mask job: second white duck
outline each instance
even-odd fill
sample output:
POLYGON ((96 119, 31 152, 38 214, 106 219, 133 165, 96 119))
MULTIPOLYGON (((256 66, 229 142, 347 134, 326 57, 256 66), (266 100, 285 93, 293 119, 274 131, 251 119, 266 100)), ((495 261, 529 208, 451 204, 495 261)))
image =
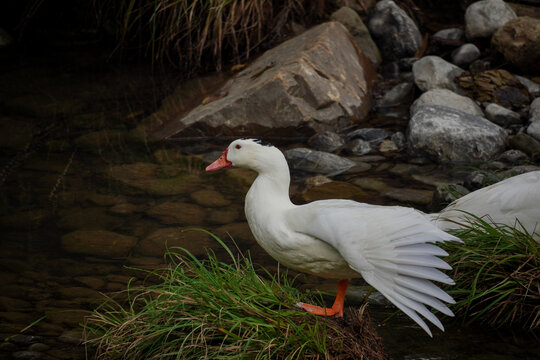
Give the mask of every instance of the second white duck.
POLYGON ((454 316, 445 304, 455 302, 448 294, 435 285, 432 281, 453 285, 453 280, 438 269, 452 269, 439 257, 449 255, 434 244, 445 241, 461 241, 455 237, 439 229, 423 214, 411 208, 392 206, 375 206, 348 200, 322 200, 303 205, 294 205, 289 198, 290 175, 287 162, 281 151, 274 147, 263 145, 255 140, 242 139, 233 141, 220 158, 205 169, 209 171, 234 166, 250 168, 259 174, 246 195, 245 212, 250 228, 259 244, 275 259, 284 265, 293 269, 322 277, 339 279, 337 296, 332 308, 325 308, 303 303, 297 304, 307 311, 320 315, 333 315, 342 316, 345 294, 348 284, 348 279, 361 277, 417 323, 431 336, 431 331, 419 314, 442 330, 444 326, 425 304, 449 316, 454 316))

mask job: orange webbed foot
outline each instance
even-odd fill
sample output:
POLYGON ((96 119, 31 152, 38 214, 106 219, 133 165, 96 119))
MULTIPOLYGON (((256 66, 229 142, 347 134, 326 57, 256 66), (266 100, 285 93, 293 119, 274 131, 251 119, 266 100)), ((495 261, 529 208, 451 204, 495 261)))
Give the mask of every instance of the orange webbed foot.
POLYGON ((323 316, 334 316, 343 317, 343 312, 345 295, 348 285, 348 279, 339 280, 337 288, 338 291, 332 308, 325 308, 318 306, 300 302, 296 304, 296 305, 313 314, 323 316))

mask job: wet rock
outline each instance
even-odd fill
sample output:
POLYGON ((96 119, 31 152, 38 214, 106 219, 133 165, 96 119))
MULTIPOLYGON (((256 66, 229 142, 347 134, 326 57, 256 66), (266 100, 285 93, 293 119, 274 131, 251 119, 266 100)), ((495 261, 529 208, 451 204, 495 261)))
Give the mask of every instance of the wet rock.
POLYGON ((321 133, 317 133, 308 140, 308 145, 313 148, 320 151, 327 152, 331 153, 336 151, 341 148, 344 144, 343 139, 339 135, 334 132, 330 131, 326 131, 321 133))
POLYGON ((417 109, 409 124, 408 143, 410 151, 424 153, 440 162, 447 163, 465 162, 490 159, 504 150, 507 135, 503 129, 484 118, 439 105, 425 105, 417 109))
POLYGON ((17 346, 11 342, 3 341, 4 342, 0 343, 0 352, 12 352, 17 349, 17 346))
POLYGON ((444 208, 453 201, 469 193, 469 190, 463 186, 459 184, 448 184, 446 185, 441 185, 437 186, 433 194, 433 198, 430 206, 430 210, 434 212, 438 212, 444 208))
POLYGON ((448 28, 439 31, 432 35, 435 37, 452 40, 460 40, 460 41, 465 39, 465 31, 461 29, 457 28, 448 28))
POLYGON ((85 287, 71 286, 73 287, 61 287, 57 290, 59 295, 63 298, 67 299, 84 298, 86 299, 93 298, 95 299, 102 298, 102 294, 94 289, 90 289, 85 287))
POLYGON ((420 173, 416 174, 412 174, 412 178, 424 184, 436 187, 443 187, 448 186, 454 184, 460 184, 464 183, 460 180, 447 176, 443 174, 423 174, 420 173))
POLYGON ((76 345, 82 344, 84 341, 84 335, 82 329, 71 329, 73 330, 68 330, 62 333, 58 338, 59 341, 64 343, 76 345))
POLYGON ((469 189, 477 189, 481 188, 485 186, 488 179, 488 177, 486 173, 479 171, 474 171, 467 175, 465 179, 465 186, 469 189))
POLYGON ((354 139, 352 140, 346 144, 345 151, 353 155, 360 156, 368 154, 373 150, 369 142, 362 139, 354 139))
POLYGON ((403 103, 407 99, 411 97, 414 88, 413 83, 409 82, 404 82, 394 86, 394 87, 384 94, 382 98, 377 101, 377 106, 388 106, 397 105, 403 103))
POLYGON ((39 128, 30 121, 22 121, 6 116, 0 116, 0 148, 11 151, 23 151, 27 145, 31 142, 33 135, 39 132, 39 128))
POLYGON ((29 346, 29 345, 43 341, 43 339, 41 336, 17 334, 9 338, 9 341, 17 345, 24 346, 29 346))
POLYGON ((455 109, 472 115, 483 116, 484 114, 481 108, 476 103, 476 102, 468 97, 457 94, 447 89, 432 89, 422 94, 411 106, 411 115, 414 115, 419 108, 424 105, 439 105, 455 109))
POLYGON ((516 124, 521 124, 521 119, 519 114, 495 103, 491 103, 486 106, 485 110, 486 118, 498 125, 505 127, 516 124))
POLYGON ((20 360, 31 360, 42 359, 44 358, 44 354, 40 352, 27 350, 22 350, 24 351, 17 351, 13 353, 11 355, 13 359, 20 360))
POLYGON ((517 75, 515 75, 516 79, 526 88, 531 96, 534 97, 540 97, 540 84, 537 83, 525 77, 517 75))
POLYGON ((509 164, 516 165, 525 163, 529 161, 529 158, 527 154, 526 154, 522 151, 515 149, 511 149, 502 153, 498 158, 498 160, 502 161, 509 164))
POLYGON ((164 224, 168 224, 170 225, 175 224, 191 226, 203 224, 206 216, 206 210, 198 205, 187 203, 170 201, 162 203, 146 211, 147 215, 157 219, 164 224))
POLYGON ((296 170, 314 173, 320 173, 328 176, 332 175, 336 175, 349 169, 356 165, 355 162, 340 156, 334 154, 317 151, 305 148, 294 148, 296 149, 285 150, 284 154, 292 170, 296 170))
POLYGON ((534 138, 524 133, 519 133, 515 135, 510 137, 509 138, 510 145, 514 148, 522 151, 529 155, 536 155, 540 153, 540 142, 534 138))
POLYGON ((72 253, 105 257, 125 257, 138 240, 134 237, 128 236, 104 230, 78 230, 62 236, 61 240, 62 248, 67 252, 72 253))
POLYGON ((527 134, 539 141, 540 141, 540 121, 536 121, 532 123, 527 127, 527 134))
POLYGON ((381 143, 385 139, 389 137, 392 133, 388 130, 377 128, 361 128, 363 129, 358 129, 351 132, 346 135, 347 142, 355 139, 359 138, 368 142, 372 145, 377 145, 381 143))
POLYGON ((467 73, 457 78, 460 87, 466 92, 468 96, 472 98, 479 103, 496 103, 508 108, 514 107, 519 108, 526 106, 531 102, 527 90, 512 74, 505 70, 501 69, 483 71, 472 75, 467 73))
POLYGON ((101 154, 104 152, 109 151, 122 146, 125 144, 125 132, 120 130, 105 129, 100 131, 90 132, 80 136, 74 141, 78 148, 91 152, 95 154, 101 154))
POLYGON ((314 27, 300 35, 289 40, 266 52, 245 69, 239 73, 220 90, 221 97, 197 107, 181 119, 175 119, 154 135, 158 139, 169 138, 193 134, 198 136, 201 132, 208 136, 218 133, 222 135, 250 135, 262 132, 279 136, 310 136, 327 125, 332 126, 337 123, 342 127, 365 119, 370 109, 370 92, 371 82, 375 75, 370 62, 358 49, 352 38, 344 26, 336 22, 329 22, 314 27))
POLYGON ((360 177, 362 178, 355 178, 352 182, 356 185, 365 190, 367 190, 381 192, 385 191, 391 188, 391 186, 384 182, 384 181, 372 178, 364 177, 360 177))
POLYGON ((406 163, 398 163, 387 170, 388 172, 392 174, 401 176, 408 175, 419 172, 420 166, 418 165, 406 163))
POLYGON ((379 150, 381 153, 392 152, 398 151, 398 146, 391 140, 385 139, 387 140, 383 140, 379 145, 379 150))
POLYGON ((173 166, 159 165, 139 162, 139 163, 120 165, 111 167, 109 173, 111 178, 126 186, 135 194, 145 194, 163 196, 176 195, 188 193, 195 190, 199 187, 200 181, 197 175, 188 173, 183 170, 173 166))
POLYGON ((232 238, 236 242, 243 245, 249 245, 256 244, 255 238, 254 238, 247 222, 241 222, 239 223, 233 223, 225 225, 215 229, 215 234, 222 239, 225 240, 232 238))
POLYGON ((498 29, 504 25, 509 21, 516 18, 516 14, 508 4, 501 0, 484 0, 473 3, 467 7, 465 14, 465 20, 466 34, 469 39, 474 38, 486 38, 491 36, 498 29))
POLYGON ((124 220, 107 214, 107 209, 100 207, 92 207, 90 208, 71 208, 63 210, 59 213, 60 218, 57 224, 61 229, 69 230, 84 229, 105 229, 109 230, 114 228, 121 224, 124 220))
POLYGON ((350 183, 338 181, 334 181, 322 184, 311 188, 302 193, 302 199, 307 202, 328 199, 350 199, 360 201, 365 198, 366 194, 362 189, 350 183))
POLYGON ((36 343, 29 346, 28 350, 33 351, 40 352, 44 352, 50 349, 50 346, 42 343, 36 343))
POLYGON ((354 0, 334 0, 330 1, 335 5, 336 8, 340 8, 345 6, 351 8, 359 14, 363 16, 367 15, 377 1, 378 0, 365 0, 361 2, 354 0))
POLYGON ((452 58, 452 62, 456 65, 461 67, 465 67, 467 66, 480 57, 481 54, 480 51, 476 45, 468 43, 461 46, 452 52, 451 56, 452 58))
POLYGON ((416 52, 422 41, 422 36, 417 26, 411 18, 399 7, 392 0, 383 0, 378 2, 372 10, 369 17, 368 24, 368 28, 385 60, 396 60, 405 57, 413 56, 416 52))
POLYGON ((4 228, 17 229, 21 229, 36 228, 41 226, 51 219, 53 215, 51 212, 44 209, 31 209, 33 210, 21 211, 17 211, 16 213, 5 215, 0 217, 0 225, 4 228))
POLYGON ((113 206, 108 210, 111 214, 123 216, 128 216, 140 211, 141 210, 139 206, 133 204, 127 203, 121 203, 113 206))
POLYGON ((493 47, 504 55, 505 59, 523 71, 538 74, 540 70, 540 19, 536 19, 528 17, 519 17, 508 22, 498 30, 493 36, 491 42, 493 47))
POLYGON ((345 26, 354 39, 356 43, 363 52, 376 67, 381 63, 381 55, 367 28, 356 11, 344 5, 330 16, 330 20, 339 22, 345 26))
POLYGON ((190 230, 190 228, 174 227, 169 228, 162 228, 155 231, 139 242, 139 244, 135 247, 134 252, 144 256, 162 256, 166 253, 167 249, 174 251, 173 247, 179 247, 187 250, 196 256, 205 255, 209 248, 220 246, 205 233, 201 231, 190 230))
POLYGON ((402 188, 398 189, 390 189, 383 192, 382 195, 388 198, 404 203, 408 204, 427 205, 431 203, 433 195, 433 191, 429 190, 421 190, 415 189, 402 188))
POLYGON ((232 202, 227 199, 220 193, 214 190, 204 189, 191 193, 190 196, 195 203, 204 207, 223 207, 228 205, 232 202))
POLYGON ((400 151, 403 150, 406 146, 406 137, 402 132, 398 131, 391 136, 390 140, 392 140, 397 147, 399 152, 400 151))
POLYGON ((228 207, 223 209, 215 209, 210 212, 206 220, 212 224, 219 224, 219 225, 231 223, 235 221, 239 218, 240 214, 239 208, 232 207, 228 207))
POLYGON ((99 206, 113 206, 125 200, 121 197, 116 195, 105 194, 93 193, 87 193, 85 197, 85 199, 86 199, 92 203, 99 206))
POLYGON ((105 284, 104 280, 102 278, 90 276, 78 276, 80 277, 75 277, 74 280, 90 288, 94 289, 98 289, 102 288, 105 284))
POLYGON ((437 56, 426 56, 414 63, 413 68, 414 80, 417 86, 423 91, 425 91, 437 88, 449 89, 457 93, 462 93, 461 89, 454 80, 455 77, 462 74, 464 70, 455 65, 452 64, 437 56))

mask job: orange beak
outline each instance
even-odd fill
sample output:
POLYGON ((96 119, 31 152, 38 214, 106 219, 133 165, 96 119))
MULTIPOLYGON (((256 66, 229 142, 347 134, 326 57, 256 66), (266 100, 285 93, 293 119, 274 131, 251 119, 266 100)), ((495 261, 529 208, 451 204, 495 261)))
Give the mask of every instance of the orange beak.
POLYGON ((211 171, 218 170, 223 168, 232 167, 233 165, 227 158, 228 148, 223 152, 222 156, 212 163, 206 167, 206 171, 211 171))

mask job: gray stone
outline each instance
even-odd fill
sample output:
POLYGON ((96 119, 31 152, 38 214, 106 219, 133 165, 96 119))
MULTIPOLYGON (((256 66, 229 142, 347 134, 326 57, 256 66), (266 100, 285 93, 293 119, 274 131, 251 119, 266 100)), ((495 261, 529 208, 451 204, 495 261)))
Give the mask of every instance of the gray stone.
POLYGON ((507 134, 503 129, 484 118, 439 105, 424 105, 417 110, 409 122, 408 135, 408 141, 409 149, 414 153, 425 154, 440 162, 449 163, 469 162, 480 160, 489 160, 504 150, 507 134))
POLYGON ((17 351, 13 353, 12 354, 12 358, 18 360, 31 360, 42 359, 44 355, 43 353, 35 351, 24 350, 22 351, 17 351))
POLYGON ((432 36, 437 37, 444 39, 455 40, 464 40, 465 36, 465 31, 461 29, 457 28, 447 28, 449 29, 444 29, 437 32, 432 36))
POLYGON ((498 158, 498 160, 502 161, 509 164, 515 165, 524 163, 529 161, 529 159, 528 155, 523 152, 523 151, 515 149, 511 149, 502 153, 498 158))
POLYGON ((514 148, 522 151, 530 155, 535 155, 540 153, 540 142, 531 136, 524 133, 519 133, 515 135, 510 137, 509 136, 510 145, 514 148))
POLYGON ((346 139, 347 142, 351 141, 351 140, 359 138, 368 142, 372 145, 377 145, 392 134, 390 131, 384 129, 376 128, 361 128, 363 129, 358 129, 351 132, 347 134, 346 139))
POLYGON ((539 141, 540 141, 540 121, 534 121, 536 122, 532 122, 527 128, 527 134, 539 141))
POLYGON ((392 135, 390 139, 395 143, 398 148, 399 152, 400 151, 406 147, 406 138, 404 134, 402 132, 398 131, 392 135))
POLYGON ((296 148, 285 151, 284 154, 291 168, 296 170, 327 175, 327 176, 336 175, 345 171, 355 166, 357 164, 353 161, 334 154, 317 151, 305 148, 296 148))
POLYGON ((459 184, 448 184, 446 185, 441 185, 437 186, 434 192, 432 201, 430 207, 430 211, 437 212, 441 210, 453 201, 469 193, 469 190, 465 187, 459 184))
POLYGON ((449 107, 472 115, 483 116, 484 114, 481 108, 477 105, 475 101, 468 97, 460 95, 448 89, 432 89, 422 94, 412 105, 410 110, 411 112, 411 116, 414 115, 418 108, 424 105, 439 105, 449 107))
POLYGON ((529 93, 532 97, 540 97, 540 84, 537 83, 525 77, 517 75, 514 75, 519 82, 526 87, 529 93))
POLYGON ((412 95, 413 87, 414 89, 413 83, 409 82, 404 82, 399 84, 398 84, 385 93, 383 97, 377 101, 377 106, 387 106, 398 105, 402 103, 406 99, 412 95))
POLYGON ((473 3, 467 7, 465 14, 465 20, 466 34, 468 38, 483 38, 490 37, 493 33, 507 22, 516 17, 514 10, 502 0, 484 0, 473 3))
POLYGON ((329 152, 334 152, 341 148, 344 144, 344 140, 340 136, 334 132, 330 131, 326 131, 321 133, 317 133, 308 140, 308 145, 313 148, 320 151, 329 152))
POLYGON ((345 5, 333 13, 329 18, 333 21, 341 22, 347 29, 354 39, 356 43, 362 51, 376 67, 381 63, 381 55, 366 26, 356 11, 345 5))
POLYGON ((353 155, 360 156, 368 154, 372 151, 372 148, 369 142, 359 138, 358 139, 354 139, 347 143, 346 148, 347 152, 348 152, 353 155))
POLYGON ((64 343, 76 345, 82 344, 84 340, 84 336, 82 330, 80 329, 71 329, 73 330, 68 330, 63 332, 58 338, 58 340, 64 343))
POLYGON ((467 175, 467 176, 465 180, 465 184, 467 188, 472 189, 478 189, 485 186, 487 181, 488 177, 485 172, 476 171, 474 171, 467 175))
POLYGON ((40 336, 28 335, 18 334, 11 337, 10 337, 9 341, 15 344, 23 346, 29 346, 29 345, 43 341, 43 338, 40 336))
POLYGON ((413 68, 414 79, 417 86, 423 91, 425 91, 437 88, 443 88, 451 90, 457 93, 462 93, 462 91, 454 80, 455 77, 460 75, 465 71, 457 66, 452 64, 437 56, 426 56, 414 63, 413 68))
POLYGON ((383 140, 379 145, 379 150, 381 153, 398 151, 398 147, 392 140, 386 139, 387 140, 383 140))
POLYGON ((28 349, 29 350, 31 351, 42 352, 46 351, 50 349, 50 346, 42 343, 37 343, 30 345, 28 349))
POLYGON ((341 126, 347 126, 364 121, 370 109, 371 96, 370 91, 372 81, 375 75, 371 63, 358 49, 351 36, 342 24, 335 22, 329 22, 314 27, 300 35, 289 40, 266 52, 222 87, 218 93, 222 94, 214 100, 198 106, 186 115, 170 122, 154 134, 155 139, 173 138, 191 134, 221 135, 254 135, 263 131, 267 134, 294 136, 310 136, 322 129, 337 123, 341 126))
POLYGON ((458 66, 463 67, 467 66, 480 57, 481 54, 480 51, 476 45, 469 43, 467 43, 454 50, 451 55, 453 63, 458 66))
POLYGON ((529 114, 529 120, 531 123, 534 122, 539 122, 540 120, 540 98, 535 98, 530 105, 529 114))
POLYGON ((495 103, 491 103, 486 106, 485 110, 486 118, 498 125, 503 126, 507 126, 515 124, 521 124, 521 119, 519 114, 504 107, 495 103))
POLYGON ((399 7, 392 0, 382 0, 377 3, 371 12, 368 23, 368 27, 385 60, 396 60, 405 57, 413 56, 416 52, 422 41, 422 36, 417 26, 411 18, 399 7))

